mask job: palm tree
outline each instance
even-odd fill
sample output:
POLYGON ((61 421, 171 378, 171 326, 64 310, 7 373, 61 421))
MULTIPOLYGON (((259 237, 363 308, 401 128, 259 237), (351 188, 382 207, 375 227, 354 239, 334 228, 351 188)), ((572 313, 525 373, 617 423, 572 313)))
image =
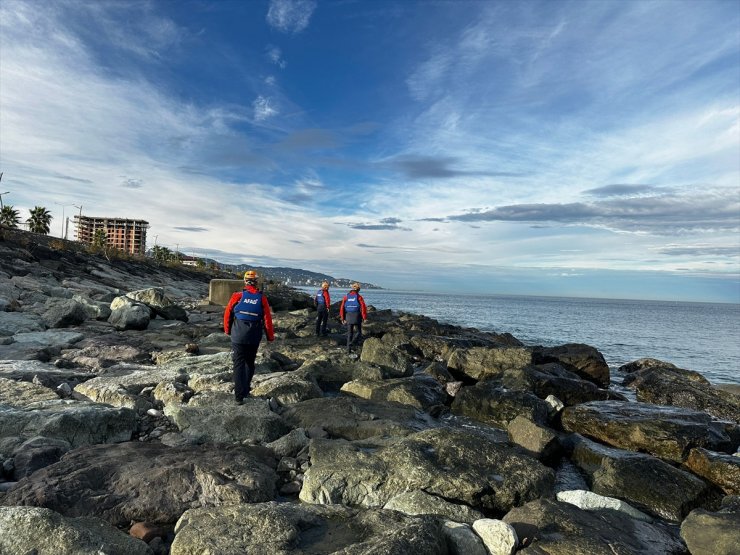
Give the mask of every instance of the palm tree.
POLYGON ((0 225, 12 228, 16 228, 20 222, 18 211, 14 209, 12 205, 4 205, 0 211, 0 225))
POLYGON ((50 230, 50 224, 52 217, 48 210, 44 207, 36 206, 30 212, 30 216, 27 221, 29 225, 29 231, 33 232, 33 233, 48 234, 50 230))

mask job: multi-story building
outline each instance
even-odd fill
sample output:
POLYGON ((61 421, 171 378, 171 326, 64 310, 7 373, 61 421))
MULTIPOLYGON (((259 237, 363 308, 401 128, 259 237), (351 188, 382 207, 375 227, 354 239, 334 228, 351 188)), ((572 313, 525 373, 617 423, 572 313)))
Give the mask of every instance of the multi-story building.
POLYGON ((86 216, 74 215, 76 227, 76 237, 78 241, 89 244, 93 243, 96 232, 101 229, 105 234, 107 246, 132 254, 144 254, 146 247, 146 231, 149 226, 148 221, 119 218, 86 216))

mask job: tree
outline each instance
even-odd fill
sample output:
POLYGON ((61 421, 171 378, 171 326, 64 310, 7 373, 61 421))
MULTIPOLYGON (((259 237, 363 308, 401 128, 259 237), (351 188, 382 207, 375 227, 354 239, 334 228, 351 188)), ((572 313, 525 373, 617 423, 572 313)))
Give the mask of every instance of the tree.
POLYGON ((93 235, 92 242, 92 246, 98 249, 105 249, 107 242, 107 236, 106 232, 102 229, 96 229, 93 235))
POLYGON ((172 258, 172 252, 166 247, 159 246, 155 245, 152 249, 152 255, 155 260, 159 262, 166 262, 172 258))
POLYGON ((12 205, 5 205, 0 212, 0 225, 12 228, 16 228, 20 222, 18 211, 14 209, 12 205))
POLYGON ((50 225, 52 218, 52 216, 46 208, 37 206, 30 210, 30 216, 27 221, 29 225, 29 231, 41 234, 48 234, 50 230, 50 225))

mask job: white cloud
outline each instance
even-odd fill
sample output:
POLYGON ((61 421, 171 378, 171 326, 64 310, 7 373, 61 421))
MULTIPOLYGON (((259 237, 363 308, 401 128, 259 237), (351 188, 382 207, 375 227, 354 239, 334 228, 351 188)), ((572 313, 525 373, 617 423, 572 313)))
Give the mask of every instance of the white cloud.
POLYGON ((278 114, 277 109, 273 107, 270 99, 260 95, 253 101, 254 119, 257 122, 261 122, 278 114))
POLYGON ((316 7, 316 2, 312 0, 270 0, 270 3, 267 15, 267 22, 273 27, 283 32, 290 33, 298 33, 304 30, 309 24, 311 16, 316 7))
POLYGON ((270 62, 276 65, 282 69, 287 68, 287 63, 282 57, 282 53, 281 48, 271 45, 267 47, 267 57, 270 62))

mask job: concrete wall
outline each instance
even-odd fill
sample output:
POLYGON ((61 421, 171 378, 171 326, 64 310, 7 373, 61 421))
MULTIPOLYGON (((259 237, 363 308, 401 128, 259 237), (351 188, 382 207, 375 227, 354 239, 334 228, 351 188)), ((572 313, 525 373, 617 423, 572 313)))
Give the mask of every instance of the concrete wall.
POLYGON ((244 281, 236 279, 211 279, 209 287, 209 301, 214 304, 218 304, 223 306, 227 305, 231 296, 234 292, 241 291, 244 287, 244 281))

